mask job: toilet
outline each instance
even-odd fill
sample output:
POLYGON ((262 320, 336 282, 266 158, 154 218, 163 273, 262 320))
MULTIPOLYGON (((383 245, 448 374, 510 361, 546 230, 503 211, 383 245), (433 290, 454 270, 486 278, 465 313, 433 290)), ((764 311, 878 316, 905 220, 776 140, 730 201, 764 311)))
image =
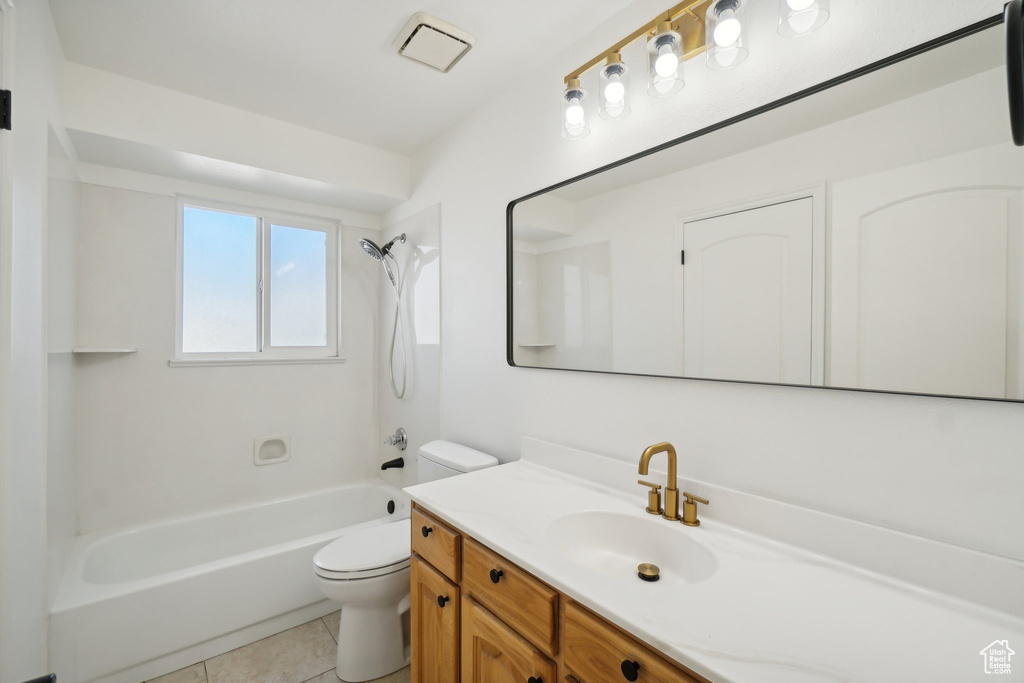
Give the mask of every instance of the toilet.
MULTIPOLYGON (((411 529, 409 517, 401 520, 367 527, 341 536, 320 550, 314 557, 315 581, 325 596, 341 605, 336 674, 344 682, 357 683, 383 677, 408 665, 410 660, 409 634, 411 529)), ((447 441, 432 441, 418 449, 418 481, 422 483, 494 466, 499 463, 494 457, 467 447, 447 441)))

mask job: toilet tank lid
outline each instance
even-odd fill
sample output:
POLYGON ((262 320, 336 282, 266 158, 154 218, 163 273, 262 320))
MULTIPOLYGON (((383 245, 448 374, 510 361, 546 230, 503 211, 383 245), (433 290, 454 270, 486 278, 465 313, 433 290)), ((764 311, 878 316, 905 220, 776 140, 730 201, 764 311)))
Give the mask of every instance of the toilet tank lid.
POLYGON ((435 440, 422 445, 418 450, 419 455, 435 463, 460 472, 470 472, 498 465, 498 460, 492 456, 482 452, 453 442, 441 440, 435 440))

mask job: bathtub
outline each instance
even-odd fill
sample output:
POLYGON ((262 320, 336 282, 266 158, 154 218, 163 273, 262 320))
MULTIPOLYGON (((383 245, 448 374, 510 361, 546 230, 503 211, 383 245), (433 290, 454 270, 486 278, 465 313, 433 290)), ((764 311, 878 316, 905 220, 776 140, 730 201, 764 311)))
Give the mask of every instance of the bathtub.
POLYGON ((94 681, 135 683, 180 668, 334 611, 338 606, 326 601, 314 582, 313 555, 344 532, 409 517, 410 500, 398 489, 376 478, 343 486, 276 501, 165 520, 129 529, 87 535, 77 538, 52 608, 50 627, 51 661, 60 681, 84 683, 94 681), (387 512, 389 500, 396 504, 392 513, 387 512))

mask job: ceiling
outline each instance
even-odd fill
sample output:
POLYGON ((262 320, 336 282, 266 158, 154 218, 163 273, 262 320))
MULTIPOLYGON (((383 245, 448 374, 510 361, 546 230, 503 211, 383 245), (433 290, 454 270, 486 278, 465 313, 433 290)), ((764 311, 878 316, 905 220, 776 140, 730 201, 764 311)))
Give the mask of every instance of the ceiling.
POLYGON ((449 129, 501 89, 564 49, 567 39, 582 36, 629 4, 629 0, 524 0, 501 4, 471 0, 287 0, 49 0, 67 60, 407 155, 411 154, 449 129), (446 75, 397 55, 391 42, 415 11, 427 11, 476 35, 476 46, 446 75))

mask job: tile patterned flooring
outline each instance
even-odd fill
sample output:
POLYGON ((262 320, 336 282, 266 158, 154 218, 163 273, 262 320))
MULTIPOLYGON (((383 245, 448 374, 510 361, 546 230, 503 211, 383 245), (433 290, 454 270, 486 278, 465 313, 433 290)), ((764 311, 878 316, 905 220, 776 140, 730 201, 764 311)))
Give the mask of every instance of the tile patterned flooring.
MULTIPOLYGON (((328 615, 234 650, 152 680, 148 683, 339 683, 334 669, 340 611, 328 615)), ((408 683, 411 677, 408 667, 373 683, 408 683)))

